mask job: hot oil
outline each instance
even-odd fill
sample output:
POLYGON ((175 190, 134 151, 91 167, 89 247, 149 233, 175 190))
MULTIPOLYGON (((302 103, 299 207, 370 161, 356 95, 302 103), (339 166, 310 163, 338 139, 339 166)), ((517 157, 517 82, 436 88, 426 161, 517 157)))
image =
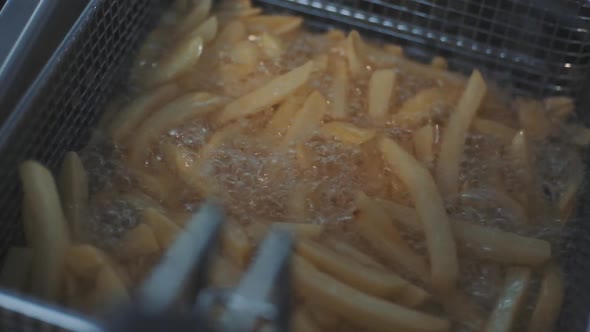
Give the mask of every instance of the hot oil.
MULTIPOLYGON (((382 159, 373 141, 358 145, 339 142, 315 132, 300 145, 285 141, 283 135, 262 135, 264 127, 276 110, 275 105, 255 116, 238 120, 242 129, 225 140, 205 160, 199 175, 209 180, 219 189, 210 195, 222 202, 231 221, 247 227, 256 222, 287 222, 320 224, 328 227, 325 236, 350 241, 367 253, 373 253, 364 241, 360 240, 351 224, 355 207, 354 198, 359 189, 373 196, 412 206, 412 202, 405 187, 382 159), (302 148, 308 154, 309 162, 303 167, 298 157, 302 148), (295 193, 303 192, 303 201, 294 205, 295 193)), ((91 180, 92 191, 96 198, 91 201, 92 241, 111 251, 123 233, 140 223, 138 212, 150 204, 157 205, 170 216, 194 212, 206 196, 182 181, 166 163, 159 149, 162 144, 169 143, 186 149, 196 155, 220 128, 209 116, 196 119, 167 130, 153 146, 150 156, 140 170, 126 164, 126 147, 112 146, 101 132, 82 155, 91 180), (161 197, 137 187, 137 171, 165 181, 172 189, 161 197), (143 191, 141 200, 130 201, 129 197, 143 191)), ((522 170, 515 166, 505 143, 492 136, 472 131, 467 138, 460 174, 461 191, 466 195, 462 198, 445 198, 450 217, 494 228, 549 240, 556 246, 561 230, 561 219, 548 215, 542 218, 532 218, 528 198, 520 194, 528 189, 522 178, 522 170)), ((333 33, 321 36, 299 31, 282 37, 287 49, 279 59, 261 58, 251 72, 243 75, 228 56, 228 49, 205 51, 202 61, 194 70, 185 74, 176 82, 184 93, 203 91, 226 96, 231 100, 267 83, 271 78, 303 64, 310 59, 324 55, 344 57, 343 36, 333 33)), ((478 260, 461 250, 461 272, 460 289, 479 306, 491 311, 502 286, 504 265, 478 260)), ((382 134, 395 139, 411 153, 413 132, 419 126, 409 126, 385 121, 377 123, 366 115, 368 81, 374 68, 368 65, 357 77, 349 79, 347 106, 351 122, 358 126, 377 129, 382 134)), ((575 164, 570 147, 558 142, 535 142, 536 163, 533 168, 550 192, 544 199, 548 205, 555 206, 555 200, 564 189, 570 167, 575 164)), ((166 51, 169 44, 162 39, 171 28, 166 26, 153 35, 140 54, 129 91, 149 91, 141 78, 158 68, 157 58, 166 51)), ((393 68, 398 74, 397 88, 392 104, 393 111, 424 89, 450 86, 460 95, 462 85, 418 76, 401 68, 393 68)), ((480 116, 511 126, 516 125, 514 112, 507 103, 485 103, 480 116)), ((444 137, 444 127, 454 107, 445 104, 433 105, 431 122, 437 129, 436 148, 444 137)), ((333 78, 328 67, 327 72, 315 71, 308 85, 330 100, 333 78)), ((138 282, 155 260, 148 256, 129 265, 134 278, 138 282)), ((404 237, 416 252, 426 256, 426 244, 422 236, 407 232, 404 237)), ((250 36, 249 42, 256 43, 256 36, 250 36)))

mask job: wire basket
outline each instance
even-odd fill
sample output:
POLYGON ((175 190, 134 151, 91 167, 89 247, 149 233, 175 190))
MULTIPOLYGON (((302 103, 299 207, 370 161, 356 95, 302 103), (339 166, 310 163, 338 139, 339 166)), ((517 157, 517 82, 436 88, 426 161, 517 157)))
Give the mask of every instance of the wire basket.
MULTIPOLYGON (((344 0, 260 0, 256 3, 271 11, 294 11, 307 17, 307 25, 313 28, 335 27, 360 30, 372 39, 393 41, 404 46, 407 55, 427 62, 434 54, 446 57, 452 69, 466 73, 476 66, 500 84, 520 94, 539 95, 567 95, 575 98, 579 105, 585 105, 584 94, 590 67, 590 4, 582 1, 536 0, 344 0)), ((24 243, 20 214, 20 191, 16 166, 25 159, 36 159, 56 171, 66 151, 78 150, 88 142, 92 129, 114 92, 125 83, 134 52, 143 38, 156 23, 162 7, 169 0, 93 0, 71 32, 12 114, 0 127, 0 255, 4 254, 8 247, 24 243)), ((590 237, 590 192, 582 195, 575 221, 568 223, 561 255, 566 277, 566 298, 557 331, 585 331, 590 310, 590 237)), ((0 291, 0 331, 68 331, 76 328, 57 325, 56 317, 75 316, 37 303, 33 305, 40 310, 23 310, 31 301, 0 291)))

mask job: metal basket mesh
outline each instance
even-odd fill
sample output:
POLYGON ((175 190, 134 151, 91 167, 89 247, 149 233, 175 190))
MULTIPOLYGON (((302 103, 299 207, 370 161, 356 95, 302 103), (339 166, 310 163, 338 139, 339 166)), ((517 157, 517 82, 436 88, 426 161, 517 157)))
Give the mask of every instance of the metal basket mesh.
MULTIPOLYGON (((590 69, 590 4, 583 1, 551 0, 335 0, 327 1, 305 0, 258 0, 258 4, 272 10, 290 10, 306 15, 310 26, 354 28, 367 32, 369 37, 393 41, 405 46, 410 55, 426 60, 434 54, 446 57, 453 69, 466 72, 477 66, 502 84, 507 84, 517 92, 535 95, 564 94, 581 100, 590 69)), ((133 52, 155 22, 160 8, 168 0, 94 0, 25 98, 5 123, 0 124, 0 235, 0 256, 10 246, 24 243, 20 221, 20 192, 16 166, 23 160, 33 158, 41 161, 55 171, 67 150, 77 150, 87 143, 93 126, 117 87, 124 83, 133 52)), ((590 213, 590 193, 584 193, 576 219, 568 225, 562 253, 568 286, 565 305, 558 326, 558 331, 585 331, 590 305, 590 247, 587 240, 590 236, 590 224, 585 220, 590 213)), ((14 297, 0 292, 0 331, 64 331, 63 327, 56 327, 47 310, 16 311, 11 301, 3 301, 3 296, 14 297)))

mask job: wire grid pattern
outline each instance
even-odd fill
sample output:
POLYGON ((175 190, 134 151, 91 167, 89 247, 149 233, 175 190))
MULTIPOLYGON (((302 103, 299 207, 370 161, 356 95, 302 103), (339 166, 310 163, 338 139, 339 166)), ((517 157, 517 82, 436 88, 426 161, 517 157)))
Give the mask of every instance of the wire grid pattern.
POLYGON ((579 96, 590 69, 590 3, 585 1, 559 0, 402 0, 395 1, 377 0, 258 0, 259 3, 322 17, 326 23, 339 24, 373 33, 378 32, 385 38, 402 45, 412 46, 410 54, 420 58, 434 54, 447 57, 452 68, 467 73, 477 66, 501 84, 506 85, 523 94, 541 95, 552 94, 579 96))
MULTIPOLYGON (((87 8, 76 25, 44 69, 36 83, 31 87, 19 105, 6 121, 0 125, 0 231, 0 257, 4 256, 9 246, 24 244, 24 238, 20 221, 21 192, 17 168, 20 162, 29 159, 35 159, 46 165, 56 174, 65 153, 71 150, 78 150, 88 142, 91 130, 116 88, 121 86, 127 76, 133 53, 142 38, 156 22, 155 17, 164 1, 158 0, 127 0, 123 1, 95 0, 87 8)), ((40 331, 61 331, 44 322, 44 317, 31 317, 13 312, 0 304, 0 331, 17 332, 40 331)))

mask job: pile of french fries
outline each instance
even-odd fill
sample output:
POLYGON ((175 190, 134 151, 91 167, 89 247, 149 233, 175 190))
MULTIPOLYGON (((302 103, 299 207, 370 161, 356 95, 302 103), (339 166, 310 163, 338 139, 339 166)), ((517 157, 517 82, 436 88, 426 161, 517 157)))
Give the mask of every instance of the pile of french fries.
POLYGON ((178 0, 146 42, 133 73, 134 97, 106 114, 99 127, 120 154, 120 163, 131 182, 114 177, 109 185, 92 190, 93 174, 75 151, 67 154, 57 181, 41 164, 29 160, 19 167, 24 193, 22 219, 28 246, 11 248, 1 275, 3 285, 88 312, 97 312, 129 299, 133 289, 183 228, 188 212, 185 207, 211 196, 225 202, 231 219, 222 236, 223 248, 210 272, 212 285, 227 287, 236 285, 254 250, 271 227, 292 231, 297 241, 293 262, 296 309, 292 316, 294 331, 450 331, 459 327, 488 332, 512 331, 517 325, 536 332, 552 330, 562 303, 564 286, 550 241, 525 235, 542 226, 566 221, 571 212, 583 174, 578 149, 590 144, 590 130, 566 122, 574 107, 570 98, 510 99, 497 87, 488 85, 477 69, 467 78, 448 71, 445 59, 437 57, 428 65, 405 59, 401 46, 367 43, 356 31, 313 34, 302 28, 303 19, 293 16, 266 15, 246 1, 224 1, 212 8, 213 1, 178 0), (536 147, 557 139, 574 155, 553 199, 544 196, 536 147), (122 200, 134 207, 136 223, 115 239, 97 239, 93 234, 92 215, 106 201, 122 200), (486 307, 463 287, 462 266, 467 259, 499 265, 504 281, 495 285, 497 296, 486 307), (323 200, 322 184, 339 173, 323 166, 317 147, 337 146, 339 150, 362 159, 354 168, 354 158, 337 159, 352 163, 344 204, 323 200), (510 224, 499 227, 459 217, 452 209, 471 205, 469 199, 482 193, 493 207, 511 212, 510 224), (504 163, 490 163, 485 177, 471 182, 465 163, 471 138, 482 137, 493 147, 483 153, 504 163), (247 183, 250 193, 234 189, 248 167, 229 167, 239 154, 265 160, 258 182, 247 183), (350 211, 348 219, 317 222, 313 215, 321 209, 350 211), (271 213, 260 218, 260 199, 255 193, 265 187, 274 197, 271 213), (557 217, 550 220, 537 218, 540 207, 557 217), (185 140, 188 131, 201 133, 201 140, 185 140), (287 186, 286 195, 274 194, 273 189, 287 186), (230 182, 226 173, 238 174, 230 182))

